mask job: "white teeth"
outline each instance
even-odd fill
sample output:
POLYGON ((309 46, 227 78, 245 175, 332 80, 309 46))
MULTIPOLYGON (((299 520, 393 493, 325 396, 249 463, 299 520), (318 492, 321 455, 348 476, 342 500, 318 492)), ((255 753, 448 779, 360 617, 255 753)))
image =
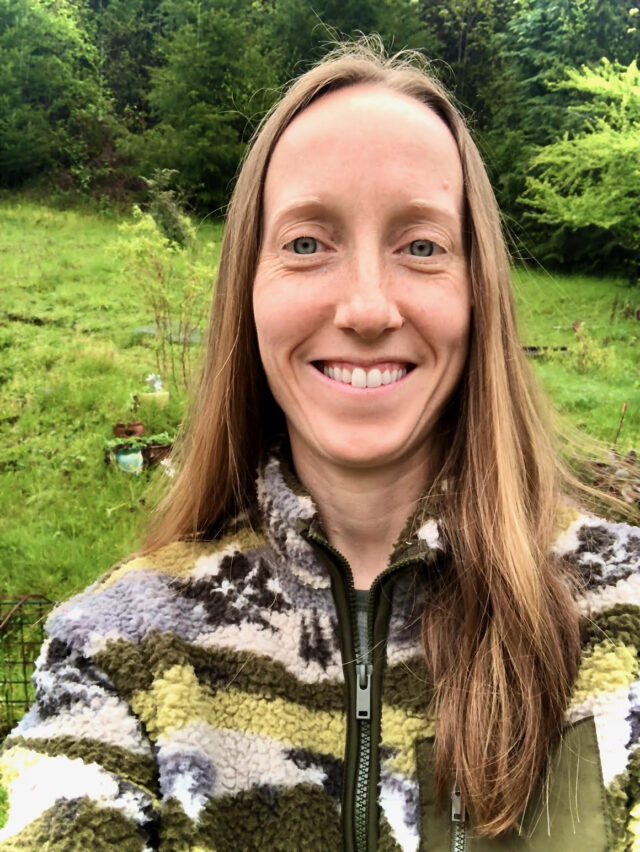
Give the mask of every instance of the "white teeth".
POLYGON ((352 371, 351 382, 352 386, 358 388, 365 388, 367 385, 367 373, 361 368, 357 367, 352 371))
POLYGON ((379 368, 372 368, 368 371, 359 367, 355 367, 352 371, 347 368, 343 368, 324 365, 322 369, 324 375, 336 381, 348 384, 355 388, 363 389, 366 388, 375 388, 398 381, 408 373, 406 368, 381 371, 379 368))
POLYGON ((375 368, 368 371, 367 376, 367 387, 371 388, 375 388, 380 386, 382 382, 382 375, 380 369, 375 368))

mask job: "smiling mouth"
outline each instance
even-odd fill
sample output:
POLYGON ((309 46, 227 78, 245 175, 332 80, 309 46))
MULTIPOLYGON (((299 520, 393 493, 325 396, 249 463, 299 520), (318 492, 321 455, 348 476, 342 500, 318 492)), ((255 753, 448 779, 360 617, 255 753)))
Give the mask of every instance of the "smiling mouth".
POLYGON ((368 388, 374 388, 398 382, 414 369, 415 364, 409 363, 387 363, 367 369, 359 366, 342 366, 333 362, 317 361, 312 364, 317 370, 329 378, 337 382, 361 389, 368 388))

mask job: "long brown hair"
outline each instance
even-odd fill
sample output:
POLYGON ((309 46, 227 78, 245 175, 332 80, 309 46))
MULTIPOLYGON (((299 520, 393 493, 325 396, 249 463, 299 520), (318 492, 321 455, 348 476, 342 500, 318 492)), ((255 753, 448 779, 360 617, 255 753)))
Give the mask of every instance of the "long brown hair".
POLYGON ((560 467, 517 336, 509 267, 496 202, 483 164, 463 120, 418 53, 404 51, 388 59, 379 39, 375 37, 338 46, 319 64, 298 78, 263 120, 245 157, 229 207, 210 325, 205 366, 178 460, 178 473, 150 528, 144 550, 151 551, 179 538, 215 535, 227 520, 253 503, 255 471, 264 449, 283 428, 283 418, 268 389, 259 356, 252 311, 252 286, 260 248, 262 193, 269 158, 284 129, 301 110, 330 90, 362 83, 377 84, 412 97, 429 106, 445 121, 457 142, 464 174, 469 273, 474 303, 468 367, 442 428, 447 434, 447 450, 430 494, 441 494, 446 480, 446 499, 440 501, 440 515, 451 555, 448 568, 436 576, 423 618, 424 648, 435 686, 431 710, 437 718, 436 783, 442 801, 451 788, 452 770, 479 833, 494 836, 517 825, 533 784, 545 768, 548 751, 559 736, 579 657, 578 620, 568 583, 550 557, 560 467))

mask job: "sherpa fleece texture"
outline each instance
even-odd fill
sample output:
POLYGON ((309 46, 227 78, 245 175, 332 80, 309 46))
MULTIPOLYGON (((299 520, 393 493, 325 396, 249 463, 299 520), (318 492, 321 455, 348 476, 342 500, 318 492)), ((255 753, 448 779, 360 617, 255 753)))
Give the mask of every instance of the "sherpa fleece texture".
MULTIPOLYGON (((1 852, 107 852, 179 852, 270 852, 337 852, 343 848, 340 810, 347 722, 338 617, 325 563, 296 529, 316 514, 311 498, 292 491, 278 461, 272 457, 259 474, 258 492, 263 524, 256 532, 241 523, 233 533, 207 543, 175 543, 154 554, 128 560, 52 613, 35 675, 36 703, 10 735, 0 759, 3 781, 9 792, 10 817, 0 836, 1 852)), ((567 722, 594 715, 615 850, 640 849, 640 688, 638 654, 640 643, 640 530, 577 513, 566 518, 556 551, 579 570, 585 584, 580 596, 584 641, 582 662, 567 722)), ((420 585, 414 569, 394 585, 382 699, 379 800, 380 824, 378 852, 416 852, 421 846, 416 742, 434 732, 424 715, 429 679, 419 648, 420 585)), ((442 548, 437 522, 429 521, 416 535, 432 554, 442 548)))

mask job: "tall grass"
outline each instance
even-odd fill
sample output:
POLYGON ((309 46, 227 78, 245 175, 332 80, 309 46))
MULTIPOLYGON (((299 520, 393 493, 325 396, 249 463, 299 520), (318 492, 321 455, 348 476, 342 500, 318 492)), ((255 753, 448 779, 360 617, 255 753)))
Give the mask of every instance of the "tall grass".
MULTIPOLYGON (((104 443, 116 422, 143 418, 147 432, 175 431, 181 416, 185 394, 174 388, 167 408, 132 412, 130 395, 144 389, 144 377, 155 370, 153 336, 135 331, 154 324, 112 249, 114 242, 121 239, 116 220, 81 211, 58 211, 24 201, 0 206, 0 433, 0 584, 0 598, 34 591, 58 600, 82 588, 137 544, 136 534, 146 509, 150 476, 131 477, 104 463, 104 443)), ((197 232, 203 243, 221 237, 220 223, 202 225, 197 232)), ((218 261, 212 249, 211 265, 218 261)))
POLYGON ((538 376, 556 406, 574 425, 612 446, 616 440, 623 404, 627 402, 623 428, 615 446, 622 451, 640 447, 640 287, 630 287, 622 280, 581 275, 552 275, 543 271, 521 268, 514 272, 514 283, 521 324, 521 337, 524 345, 556 347, 533 361, 538 376), (566 352, 556 351, 564 345, 566 352))

